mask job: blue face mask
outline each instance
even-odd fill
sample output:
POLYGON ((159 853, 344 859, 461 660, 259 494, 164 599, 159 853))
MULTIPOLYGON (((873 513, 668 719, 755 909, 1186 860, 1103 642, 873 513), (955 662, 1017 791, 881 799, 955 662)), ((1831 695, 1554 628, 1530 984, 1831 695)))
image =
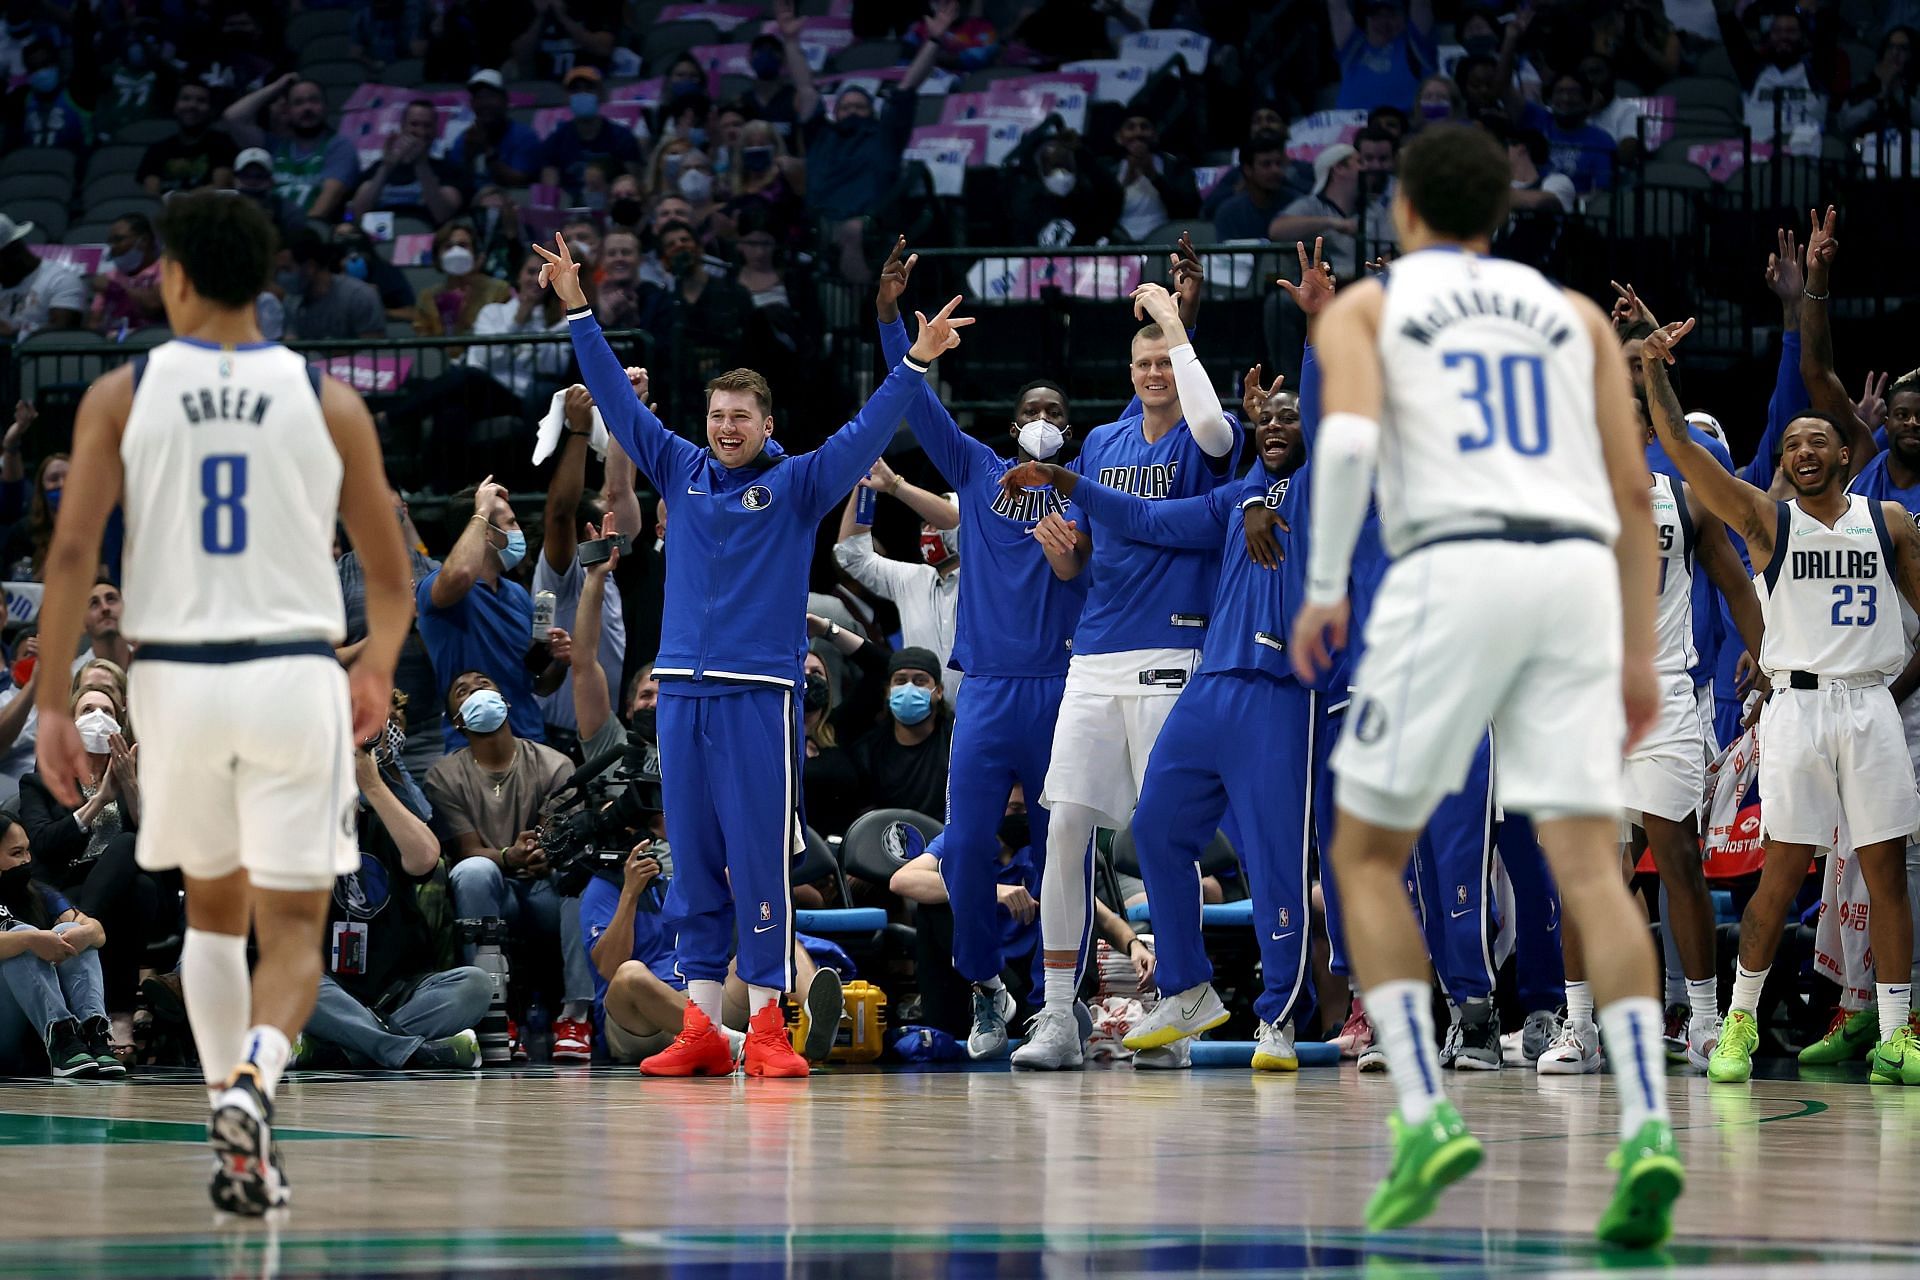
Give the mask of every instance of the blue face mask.
POLYGON ((512 571, 525 557, 527 549, 527 542, 524 532, 517 529, 507 533, 507 545, 498 552, 502 563, 503 571, 512 571))
POLYGON ((28 83, 33 92, 43 95, 50 94, 57 90, 60 84, 60 71, 52 66, 35 70, 28 78, 28 83))
POLYGON ((508 709, 505 700, 497 690, 480 689, 469 695, 460 706, 459 717, 465 729, 473 733, 486 734, 496 731, 507 721, 508 709))
POLYGON ((568 101, 570 110, 574 118, 579 119, 593 118, 599 115, 600 107, 598 95, 587 92, 569 94, 568 101))
POLYGON ((46 490, 43 496, 49 514, 57 514, 63 493, 63 489, 46 490))
POLYGON ((902 724, 911 726, 923 722, 931 714, 933 706, 933 695, 931 690, 912 684, 894 686, 889 693, 888 702, 891 713, 902 724))
POLYGON ((345 273, 350 277, 365 281, 368 277, 368 266, 364 257, 356 254, 345 259, 344 266, 345 273))

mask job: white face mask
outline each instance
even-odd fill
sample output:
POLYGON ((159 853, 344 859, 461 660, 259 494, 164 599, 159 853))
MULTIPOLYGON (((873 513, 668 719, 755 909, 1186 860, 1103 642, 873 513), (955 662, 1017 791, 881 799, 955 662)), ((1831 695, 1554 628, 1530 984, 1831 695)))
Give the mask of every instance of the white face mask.
POLYGON ((1064 169, 1056 169, 1048 172, 1042 178, 1043 185, 1048 192, 1057 197, 1063 197, 1073 190, 1076 184, 1076 176, 1072 171, 1064 169))
POLYGON ((121 725, 111 714, 96 707, 76 718, 75 724, 80 734, 84 749, 91 755, 107 755, 110 751, 112 737, 121 733, 121 725))
POLYGON ((448 275, 463 275, 473 270, 475 263, 475 256, 472 250, 462 245, 452 245, 442 252, 440 262, 441 268, 448 275))
POLYGON ((704 203, 711 197, 713 186, 712 175, 706 171, 697 169, 691 169, 681 172, 678 181, 678 190, 688 201, 697 206, 704 203))
POLYGON ((1065 436, 1060 428, 1043 419, 1037 419, 1020 426, 1017 433, 1018 446, 1031 457, 1038 460, 1045 460, 1055 455, 1063 447, 1065 436))

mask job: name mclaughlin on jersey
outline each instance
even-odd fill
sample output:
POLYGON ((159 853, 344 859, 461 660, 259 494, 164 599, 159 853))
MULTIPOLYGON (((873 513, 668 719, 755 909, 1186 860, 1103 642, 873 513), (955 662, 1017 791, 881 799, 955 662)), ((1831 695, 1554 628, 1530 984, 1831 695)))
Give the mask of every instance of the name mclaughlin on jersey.
POLYGON ((1456 291, 1436 300, 1436 305, 1422 316, 1407 319, 1399 329, 1404 338, 1428 346, 1441 331, 1461 320, 1483 318, 1503 320, 1539 334, 1555 347, 1561 346, 1574 335, 1560 314, 1549 312, 1530 300, 1509 297, 1479 289, 1470 289, 1463 293, 1456 291))

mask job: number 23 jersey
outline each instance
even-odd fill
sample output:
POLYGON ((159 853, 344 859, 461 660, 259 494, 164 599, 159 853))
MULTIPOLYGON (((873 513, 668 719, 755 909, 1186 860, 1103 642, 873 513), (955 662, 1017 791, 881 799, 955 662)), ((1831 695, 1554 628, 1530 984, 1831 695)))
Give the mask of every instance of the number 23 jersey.
POLYGON ((1385 295, 1378 336, 1384 391, 1378 489, 1383 538, 1395 557, 1435 537, 1487 529, 1519 520, 1586 532, 1611 544, 1619 527, 1600 445, 1594 395, 1595 357, 1589 330, 1562 291, 1530 267, 1447 248, 1432 248, 1397 258, 1383 281, 1385 295))
POLYGON ((312 639, 338 644, 344 636, 344 611, 332 554, 343 468, 320 405, 318 373, 287 348, 271 342, 224 348, 190 338, 164 343, 136 362, 133 401, 121 440, 126 538, 123 627, 133 641, 184 644, 312 639))

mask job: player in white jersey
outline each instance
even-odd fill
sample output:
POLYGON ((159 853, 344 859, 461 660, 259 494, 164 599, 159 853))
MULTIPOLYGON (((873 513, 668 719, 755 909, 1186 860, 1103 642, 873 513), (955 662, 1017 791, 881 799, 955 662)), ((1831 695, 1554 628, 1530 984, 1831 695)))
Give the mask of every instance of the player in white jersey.
POLYGON ((1656 567, 1648 481, 1624 360, 1602 311, 1523 266, 1486 257, 1491 233, 1507 219, 1510 171, 1503 149, 1482 129, 1429 128, 1402 152, 1393 213, 1403 252, 1386 275, 1342 291, 1322 318, 1317 350, 1325 374, 1306 604, 1295 621, 1293 663, 1306 680, 1347 640, 1349 567, 1378 462, 1381 532, 1393 561, 1372 608, 1345 729, 1333 757, 1338 815, 1332 850, 1351 962, 1400 1097, 1391 1170, 1365 1210, 1369 1229, 1399 1226, 1430 1213, 1441 1190, 1477 1166, 1483 1151, 1442 1093, 1431 1015, 1431 969, 1401 878, 1412 844, 1440 798, 1459 787, 1489 721, 1502 748, 1500 794, 1505 808, 1531 816, 1569 918, 1576 920, 1621 1098, 1620 1179, 1598 1229, 1603 1241, 1643 1247, 1665 1239, 1684 1179, 1666 1110, 1659 976, 1643 918, 1618 873, 1621 754, 1658 712, 1653 630, 1656 567))
MULTIPOLYGON (((1692 319, 1657 331, 1642 348, 1650 409, 1671 457, 1710 508, 1744 535, 1759 579, 1767 627, 1758 662, 1775 689, 1761 718, 1759 780, 1766 859, 1758 887, 1743 913, 1738 963, 1728 1015, 1707 1070, 1714 1082, 1735 1083, 1750 1078, 1761 989, 1811 856, 1833 844, 1843 815, 1869 895, 1868 933, 1873 955, 1909 958, 1914 944, 1905 870, 1905 845, 1920 822, 1920 802, 1900 714, 1888 685, 1907 663, 1900 597, 1920 608, 1920 530, 1900 504, 1848 493, 1855 435, 1818 412, 1794 418, 1782 434, 1782 472, 1796 496, 1782 503, 1720 469, 1689 437, 1665 370, 1674 344, 1693 328, 1692 319)), ((1891 983, 1875 981, 1881 1037, 1870 1059, 1874 1081, 1920 1085, 1920 1046, 1910 1025, 1911 982, 1901 963, 1891 983)))
MULTIPOLYGON (((137 646, 129 703, 142 729, 140 866, 183 873, 188 926, 180 964, 185 1003, 213 1105, 208 1132, 216 1157, 211 1193, 219 1208, 255 1216, 287 1202, 288 1192, 270 1130, 271 1100, 290 1048, 314 1006, 332 880, 356 868, 353 751, 387 723, 393 669, 411 617, 409 573, 372 422, 358 395, 259 334, 253 304, 271 273, 276 235, 256 207, 227 193, 175 197, 161 216, 161 294, 175 339, 97 380, 79 406, 63 512, 48 557, 40 636, 51 652, 73 652, 108 513, 120 504, 126 524, 124 631, 137 646), (366 571, 369 638, 348 672, 334 658, 345 620, 331 553, 336 518, 343 521, 366 571), (250 982, 246 951, 250 922, 259 945, 250 982)), ((89 766, 62 687, 44 686, 39 698, 38 770, 61 801, 75 806, 89 766)))
MULTIPOLYGON (((1628 857, 1645 842, 1667 894, 1666 909, 1686 980, 1691 1014, 1686 1032, 1686 1055, 1692 1066, 1704 1070, 1719 1034, 1713 910, 1701 860, 1698 813, 1705 786, 1702 717, 1690 671, 1698 659, 1693 640, 1693 575, 1697 565, 1726 598, 1733 620, 1750 652, 1760 652, 1763 624, 1759 600, 1723 525, 1685 484, 1656 472, 1650 493, 1658 559, 1654 660, 1661 691, 1658 719, 1624 762, 1622 782, 1626 816, 1641 834, 1629 842, 1628 857)), ((1579 1074, 1599 1071, 1598 1029, 1591 1025, 1591 997, 1581 1004, 1589 1019, 1583 1023, 1570 990, 1568 1018, 1536 1066, 1540 1074, 1579 1074)), ((1568 984, 1584 982, 1578 926, 1569 919, 1562 928, 1568 984)))

